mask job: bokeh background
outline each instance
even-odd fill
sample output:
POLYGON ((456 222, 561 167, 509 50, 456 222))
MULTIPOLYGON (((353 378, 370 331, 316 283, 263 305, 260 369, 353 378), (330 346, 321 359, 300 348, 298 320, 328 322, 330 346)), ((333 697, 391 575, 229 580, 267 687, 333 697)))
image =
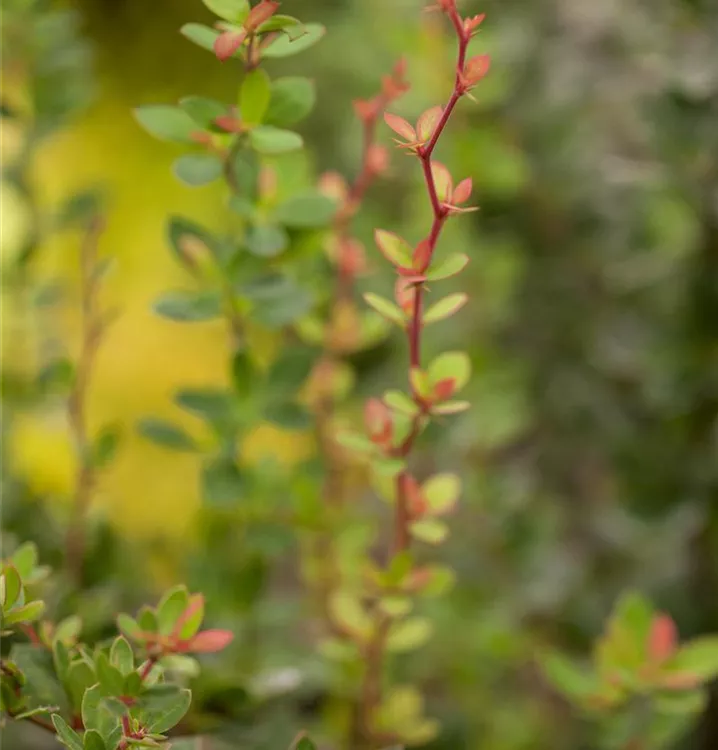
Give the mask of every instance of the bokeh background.
MULTIPOLYGON (((481 211, 450 223, 442 243, 471 255, 472 263, 457 285, 471 293, 466 310, 429 334, 428 351, 468 346, 476 372, 468 396, 475 408, 430 436, 423 461, 460 472, 467 490, 445 556, 458 573, 459 586, 433 609, 438 631, 428 647, 404 669, 427 690, 445 731, 432 747, 519 750, 591 747, 591 739, 542 682, 530 660, 538 643, 552 642, 586 652, 621 590, 637 587, 674 616, 685 636, 718 630, 718 54, 718 6, 711 0, 527 0, 466 2, 466 11, 487 12, 480 44, 492 57, 492 71, 477 91, 478 105, 463 104, 439 153, 455 174, 473 177, 481 211)), ((34 153, 28 176, 40 210, 53 211, 76 191, 99 184, 105 195, 108 226, 100 247, 117 261, 103 300, 120 311, 100 352, 88 409, 93 425, 117 424, 123 435, 117 455, 97 490, 92 508, 98 530, 93 585, 79 603, 101 633, 106 611, 182 578, 200 501, 197 458, 156 448, 137 435, 134 422, 148 414, 177 418, 171 399, 177 387, 221 384, 226 371, 226 340, 221 325, 178 326, 152 315, 151 301, 181 278, 163 239, 166 215, 179 213, 211 225, 222 223, 222 188, 187 189, 174 179, 169 166, 181 149, 155 142, 135 124, 131 108, 193 93, 233 99, 237 74, 176 34, 185 21, 210 22, 211 16, 197 0, 77 0, 63 5, 78 12, 77 52, 87 101, 34 153)), ((8 285, 3 296, 3 528, 11 538, 32 536, 56 560, 75 472, 63 401, 22 399, 21 376, 36 369, 38 353, 61 344, 76 352, 78 234, 59 231, 44 241, 28 271, 33 290, 62 281, 66 294, 51 308, 28 309, 8 285)), ((436 17, 420 15, 421 0, 285 0, 284 11, 328 26, 327 38, 306 54, 272 64, 271 72, 312 76, 318 85, 319 106, 300 128, 314 156, 313 170, 356 171, 360 141, 350 102, 374 93, 380 76, 403 54, 415 88, 395 109, 410 117, 445 98, 452 74, 453 41, 436 17)), ((297 718, 324 714, 322 668, 296 633, 298 592, 274 584, 292 564, 293 546, 276 529, 261 543, 251 540, 237 582, 215 573, 215 590, 232 601, 220 613, 246 637, 231 669, 247 692, 203 684, 221 717, 231 702, 243 704, 233 720, 254 747, 279 746, 297 718)), ((427 225, 426 200, 415 164, 396 154, 390 175, 371 191, 355 230, 368 245, 373 227, 387 226, 416 239, 427 225)), ((245 440, 244 458, 290 469, 314 453, 313 436, 262 425, 245 440)), ((34 226, 35 207, 6 179, 2 189, 2 262, 6 279, 34 226)), ((394 383, 407 354, 399 336, 358 359, 359 394, 394 383)), ((685 747, 706 750, 718 742, 718 705, 713 704, 685 747)), ((13 161, 22 141, 17 125, 3 119, 3 162, 13 161)), ((22 97, 22 77, 3 62, 7 96, 22 97)), ((367 283, 389 288, 381 271, 367 283)), ((272 337, 261 336, 271 358, 272 337)), ((194 581, 213 588, 196 570, 194 581)))

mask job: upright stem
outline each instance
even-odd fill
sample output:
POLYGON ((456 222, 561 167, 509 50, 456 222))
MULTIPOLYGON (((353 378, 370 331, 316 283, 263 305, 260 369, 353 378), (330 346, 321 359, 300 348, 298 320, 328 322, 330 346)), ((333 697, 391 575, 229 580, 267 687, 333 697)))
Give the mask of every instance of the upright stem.
MULTIPOLYGON (((468 44, 471 36, 464 28, 461 18, 455 8, 446 11, 456 31, 458 39, 458 56, 454 88, 429 140, 416 151, 420 160, 433 215, 433 219, 430 230, 424 242, 428 244, 431 259, 450 211, 439 200, 437 187, 432 170, 432 155, 458 101, 466 92, 461 73, 464 69, 468 44)), ((387 615, 377 611, 374 635, 365 651, 365 669, 361 695, 353 726, 354 743, 357 747, 373 750, 386 738, 377 737, 372 726, 373 717, 382 700, 382 677, 385 663, 386 643, 391 621, 387 615)), ((409 528, 411 518, 408 505, 408 491, 409 473, 405 470, 398 474, 396 481, 396 499, 393 540, 389 556, 393 557, 409 549, 411 540, 409 528)), ((407 334, 410 368, 421 368, 422 311, 424 290, 422 284, 416 284, 407 334)), ((401 458, 409 459, 426 415, 425 403, 414 393, 414 400, 418 409, 408 436, 395 453, 401 458)))

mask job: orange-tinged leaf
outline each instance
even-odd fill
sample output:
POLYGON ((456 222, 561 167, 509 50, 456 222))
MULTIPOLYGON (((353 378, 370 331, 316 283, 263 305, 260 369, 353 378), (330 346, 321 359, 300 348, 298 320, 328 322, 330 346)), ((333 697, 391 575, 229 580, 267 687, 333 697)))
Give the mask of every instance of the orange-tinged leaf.
POLYGON ((412 267, 411 249, 408 243, 396 234, 378 228, 375 232, 375 240, 379 249, 387 260, 395 266, 400 267, 412 267))
POLYGON ((433 134, 443 114, 443 107, 437 106, 423 112, 417 122, 416 134, 419 141, 423 143, 429 140, 433 134))
POLYGON ((470 199, 473 187, 473 183, 471 178, 466 178, 459 183, 455 189, 451 198, 451 202, 458 205, 463 203, 470 199))
POLYGON ((387 125, 396 133, 407 141, 414 143, 417 139, 417 135, 413 127, 404 119, 396 115, 387 112, 384 115, 384 119, 387 125))
POLYGON ((426 271, 430 264, 432 256, 432 248, 431 243, 427 240, 422 240, 414 250, 412 260, 413 269, 422 274, 426 271))
POLYGON ((675 624, 671 617, 665 614, 658 614, 653 619, 649 636, 648 647, 648 653, 651 660, 655 662, 663 662, 675 652, 678 639, 677 629, 675 624))
POLYGON ((218 59, 223 62, 231 58, 243 43, 246 37, 246 31, 227 31, 219 35, 214 43, 214 50, 218 59))
POLYGON ((207 630, 199 633, 188 642, 185 650, 195 653, 211 653, 220 651, 227 647, 232 641, 234 637, 232 631, 215 629, 216 630, 207 630))
POLYGON ((490 66, 490 57, 487 55, 478 55, 471 58, 466 64, 464 71, 464 80, 468 86, 473 86, 487 74, 490 66))

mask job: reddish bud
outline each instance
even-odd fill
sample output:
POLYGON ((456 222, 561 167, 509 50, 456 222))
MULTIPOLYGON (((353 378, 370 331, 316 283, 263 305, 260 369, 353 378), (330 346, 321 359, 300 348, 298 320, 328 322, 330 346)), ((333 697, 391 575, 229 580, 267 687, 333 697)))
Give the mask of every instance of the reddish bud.
POLYGON ((338 172, 331 171, 322 174, 318 182, 318 188, 321 193, 327 197, 332 199, 340 203, 344 202, 348 196, 349 190, 347 183, 344 177, 338 172))
POLYGON ((378 175, 384 173, 388 167, 389 159, 388 150, 384 147, 377 144, 372 144, 368 150, 366 157, 367 168, 374 174, 378 175))
POLYGON ((227 647, 232 641, 234 637, 232 631, 222 630, 207 630, 199 633, 190 640, 183 644, 183 651, 195 653, 212 653, 220 651, 227 647))
POLYGON ((376 100, 360 100, 362 99, 353 101, 355 113, 360 120, 364 122, 370 122, 376 119, 379 113, 379 108, 376 100))
POLYGON ((227 114, 215 118, 214 122, 216 126, 227 132, 234 133, 242 132, 244 128, 243 124, 240 118, 231 114, 227 114))
POLYGON ((652 620, 648 643, 648 651, 650 659, 655 662, 662 662, 667 659, 675 652, 678 638, 677 629, 675 624, 671 617, 665 614, 659 614, 652 620))
POLYGON ((471 18, 466 18, 464 21, 464 29, 467 34, 471 35, 475 34, 478 27, 483 21, 485 18, 485 14, 481 14, 475 16, 471 18))
POLYGON ((196 143, 202 145, 209 146, 213 144, 213 140, 210 134, 204 131, 193 131, 190 135, 191 140, 196 143))
POLYGON ((245 29, 250 32, 254 31, 262 24, 271 18, 276 12, 281 4, 276 0, 263 0, 251 10, 244 24, 245 29))
POLYGON ((452 397, 456 391, 456 380, 452 378, 445 378, 436 383, 433 390, 433 396, 435 400, 443 401, 452 397))
POLYGON ((422 240, 415 249, 412 257, 413 269, 422 275, 426 271, 430 264, 433 250, 431 244, 428 240, 422 240))
POLYGON ((385 445, 391 440, 393 433, 393 428, 392 413, 384 403, 378 399, 372 398, 366 402, 364 415, 367 432, 371 440, 378 445, 385 445))
POLYGON ((218 36, 214 43, 214 51, 218 59, 223 62, 232 57, 243 43, 247 35, 246 31, 226 31, 218 36))
POLYGON ((345 276, 350 277, 354 277, 366 271, 366 256, 365 249, 362 243, 355 239, 346 239, 341 242, 338 252, 338 258, 337 262, 341 273, 345 276))

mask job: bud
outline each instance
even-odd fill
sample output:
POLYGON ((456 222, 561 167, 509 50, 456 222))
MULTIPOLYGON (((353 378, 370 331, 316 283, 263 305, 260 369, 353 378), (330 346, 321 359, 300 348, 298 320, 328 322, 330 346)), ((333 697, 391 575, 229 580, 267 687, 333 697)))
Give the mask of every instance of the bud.
POLYGON ((392 414, 388 407, 380 400, 375 398, 371 398, 366 402, 364 414, 366 428, 371 441, 380 446, 385 446, 390 442, 393 435, 393 427, 392 414))
POLYGON ((318 184, 318 188, 321 193, 327 197, 334 200, 338 203, 342 203, 346 200, 349 190, 347 183, 344 177, 339 172, 330 171, 321 175, 318 184))
POLYGON ((356 116, 363 122, 370 122, 377 118, 379 113, 379 108, 376 100, 363 100, 359 99, 354 101, 353 104, 356 116))
POLYGON ((212 136, 208 133, 204 131, 193 131, 190 135, 191 140, 195 143, 200 145, 209 146, 213 145, 213 141, 212 136))
POLYGON ((222 115, 214 119, 214 124, 226 132, 233 133, 238 133, 243 132, 244 126, 240 118, 233 114, 228 114, 226 115, 222 115))

